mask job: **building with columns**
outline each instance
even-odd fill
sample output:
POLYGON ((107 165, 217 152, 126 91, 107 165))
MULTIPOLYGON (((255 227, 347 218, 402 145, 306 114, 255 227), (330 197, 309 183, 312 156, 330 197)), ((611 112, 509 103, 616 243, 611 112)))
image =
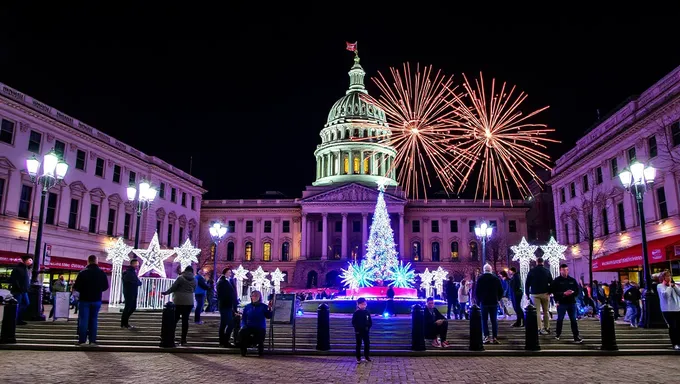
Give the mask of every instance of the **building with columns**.
POLYGON ((648 256, 653 272, 671 268, 675 276, 680 275, 680 164, 680 66, 641 94, 630 98, 586 133, 571 150, 557 160, 550 182, 552 189, 558 239, 563 244, 569 245, 567 258, 575 277, 583 276, 586 282, 589 278, 590 245, 592 245, 594 279, 603 282, 626 279, 640 282, 643 261, 642 256, 640 217, 634 196, 625 190, 618 175, 636 161, 657 168, 655 182, 648 185, 643 202, 643 207, 649 252, 648 256))
MULTIPOLYGON (((86 265, 88 256, 92 254, 99 256, 100 264, 107 271, 111 267, 105 262, 107 246, 117 237, 123 236, 132 246, 136 232, 136 205, 127 201, 127 186, 146 180, 159 189, 156 199, 142 217, 140 228, 140 247, 146 247, 156 231, 163 247, 176 247, 187 237, 197 242, 199 215, 204 191, 201 181, 156 157, 148 155, 78 120, 4 84, 0 84, 0 286, 6 289, 6 279, 21 255, 27 253, 34 254, 39 214, 41 188, 34 184, 26 170, 26 160, 33 156, 42 161, 44 155, 53 149, 69 166, 66 177, 47 192, 42 251, 50 256, 44 263, 51 273, 45 275, 45 282, 62 273, 70 281, 86 265)), ((169 271, 173 270, 171 259, 166 266, 169 271)))
MULTIPOLYGON (((214 222, 218 221, 228 226, 228 232, 217 248, 219 269, 226 265, 253 270, 260 266, 269 273, 277 268, 287 274, 283 287, 309 287, 338 286, 337 277, 350 261, 359 260, 364 256, 372 218, 378 196, 377 181, 387 178, 385 198, 400 259, 412 263, 417 272, 442 266, 458 280, 481 266, 481 244, 474 234, 474 226, 485 221, 497 229, 487 248, 487 260, 498 268, 507 266, 509 246, 516 244, 527 234, 526 212, 528 208, 524 201, 514 201, 512 205, 493 204, 441 197, 424 200, 407 200, 390 170, 396 154, 394 149, 380 143, 379 137, 391 135, 384 111, 367 101, 364 80, 365 73, 357 57, 349 73, 350 83, 347 93, 332 106, 326 123, 320 132, 321 142, 314 153, 316 161, 316 179, 296 198, 287 198, 275 192, 269 192, 259 199, 205 200, 201 210, 201 245, 204 249, 203 255, 211 255, 213 244, 207 229, 214 222)), ((211 268, 212 260, 203 260, 206 269, 211 268)))

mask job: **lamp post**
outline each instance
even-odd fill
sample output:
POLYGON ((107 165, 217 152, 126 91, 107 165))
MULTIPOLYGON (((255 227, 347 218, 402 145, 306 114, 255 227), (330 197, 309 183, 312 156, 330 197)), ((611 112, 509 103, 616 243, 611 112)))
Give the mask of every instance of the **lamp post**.
POLYGON ((136 201, 136 226, 135 243, 134 248, 139 250, 140 224, 141 218, 143 211, 148 210, 150 206, 151 202, 153 202, 156 196, 157 192, 156 188, 151 187, 149 183, 143 180, 139 185, 139 192, 137 195, 137 189, 133 184, 127 188, 127 197, 130 202, 136 201))
POLYGON ((486 242, 489 237, 491 237, 493 231, 493 227, 489 226, 484 222, 482 222, 481 225, 474 228, 476 236, 482 240, 482 269, 486 262, 486 242))
POLYGON ((624 169, 619 175, 620 180, 625 189, 632 194, 635 198, 639 215, 639 221, 641 229, 641 235, 644 283, 645 290, 643 311, 644 311, 643 328, 651 328, 653 323, 651 314, 660 310, 658 300, 658 296, 651 291, 652 286, 651 281, 651 271, 648 258, 648 251, 646 233, 646 222, 644 213, 643 200, 645 192, 650 191, 655 178, 656 172, 655 168, 650 165, 646 167, 641 162, 636 162, 630 165, 630 170, 624 169))
POLYGON ((213 257, 213 282, 216 282, 218 277, 217 270, 217 263, 218 245, 221 240, 227 232, 227 227, 216 221, 209 229, 210 234, 215 246, 213 257))
POLYGON ((63 179, 68 169, 68 165, 59 158, 53 148, 43 157, 43 174, 39 176, 38 174, 41 163, 34 155, 26 161, 27 170, 33 182, 38 186, 42 185, 39 219, 36 237, 36 241, 31 278, 29 318, 35 321, 44 321, 42 301, 42 282, 38 279, 40 271, 40 257, 44 219, 45 203, 45 198, 48 191, 63 179))

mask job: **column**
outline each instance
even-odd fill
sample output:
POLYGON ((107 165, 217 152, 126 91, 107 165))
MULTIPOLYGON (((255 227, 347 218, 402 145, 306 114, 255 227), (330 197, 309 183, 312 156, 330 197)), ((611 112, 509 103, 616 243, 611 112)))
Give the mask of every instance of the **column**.
POLYGON ((421 251, 422 261, 432 261, 431 254, 431 247, 428 236, 428 228, 430 224, 430 220, 429 217, 422 217, 422 225, 421 229, 423 234, 422 247, 421 251))
POLYGON ((307 223, 307 213, 302 212, 301 229, 301 242, 300 259, 306 259, 308 255, 307 238, 307 230, 308 232, 307 223))
MULTIPOLYGON (((99 204, 98 221, 98 229, 97 233, 104 235, 107 233, 108 222, 108 218, 109 206, 112 204, 106 199, 102 199, 99 204)), ((156 216, 154 211, 154 228, 155 230, 156 216)))
POLYGON ((253 248, 252 253, 253 257, 253 261, 262 261, 262 256, 261 251, 261 236, 262 228, 261 230, 262 224, 261 226, 262 218, 258 216, 254 221, 254 225, 255 239, 253 243, 253 248), (259 254, 259 258, 257 257, 259 254))
MULTIPOLYGON (((354 169, 353 164, 353 151, 351 150, 349 151, 348 152, 348 166, 349 164, 348 170, 348 174, 353 174, 354 169)), ((343 251, 344 253, 344 250, 343 251)))
POLYGON ((244 261, 245 257, 245 246, 243 241, 245 230, 245 223, 243 217, 237 217, 237 226, 235 230, 236 234, 236 239, 234 245, 235 250, 234 259, 240 261, 240 262, 244 261))
POLYGON ((328 213, 322 213, 322 244, 321 257, 322 261, 327 259, 328 249, 328 243, 327 245, 328 238, 328 234, 327 236, 328 230, 328 213))
MULTIPOLYGON (((127 204, 123 203, 118 204, 117 213, 118 217, 116 221, 115 236, 123 236, 124 232, 125 219, 126 211, 126 205, 127 204)), ((164 239, 159 239, 159 242, 163 243, 167 239, 167 235, 164 239)))
POLYGON ((361 256, 364 256, 366 244, 368 240, 368 228, 367 219, 368 213, 364 212, 363 214, 362 212, 362 242, 360 247, 360 251, 359 251, 361 256))
MULTIPOLYGON (((89 220, 90 212, 91 198, 89 192, 83 192, 81 199, 80 206, 80 210, 79 223, 77 228, 83 231, 87 232, 89 229, 89 220)), ((39 213, 39 202, 36 207, 39 213)))
POLYGON ((406 255, 404 254, 405 250, 405 236, 404 217, 404 213, 402 212, 400 213, 399 214, 399 249, 400 259, 403 260, 405 259, 406 255))
POLYGON ((347 259, 348 257, 347 247, 348 243, 347 222, 347 218, 348 214, 346 212, 342 212, 344 213, 341 213, 342 217, 341 246, 341 259, 347 259))

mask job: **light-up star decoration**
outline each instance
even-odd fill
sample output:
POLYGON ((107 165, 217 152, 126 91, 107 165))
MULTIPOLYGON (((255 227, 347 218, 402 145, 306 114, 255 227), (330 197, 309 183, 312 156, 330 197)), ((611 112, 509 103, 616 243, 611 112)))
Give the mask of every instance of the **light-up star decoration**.
POLYGON ((165 272, 164 261, 176 252, 169 249, 165 250, 161 250, 159 245, 157 233, 155 233, 149 245, 148 249, 134 249, 133 251, 142 262, 139 272, 139 276, 142 276, 148 272, 153 271, 157 273, 163 278, 167 277, 165 272))
POLYGON ((134 246, 129 246, 125 243, 123 239, 119 237, 115 243, 111 247, 106 249, 107 255, 106 260, 111 262, 113 266, 121 266, 126 261, 130 261, 129 254, 132 250, 134 246))
POLYGON ((342 273, 340 276, 342 279, 342 285, 351 289, 356 289, 362 287, 369 287, 374 280, 373 277, 373 271, 369 268, 366 267, 364 263, 349 263, 347 269, 342 269, 342 273))
POLYGON ((385 177, 380 177, 376 182, 378 189, 379 192, 384 192, 386 189, 386 184, 391 180, 385 177))
POLYGON ((234 277, 236 280, 237 297, 239 297, 240 298, 243 294, 243 281, 247 279, 247 276, 249 272, 249 270, 245 269, 241 264, 237 269, 233 270, 234 277))
POLYGON ((552 275, 553 279, 559 275, 559 270, 560 260, 565 260, 564 252, 565 252, 568 246, 561 245, 551 236, 550 240, 548 244, 540 247, 543 252, 543 259, 549 263, 549 268, 552 275))
POLYGON ((434 287, 435 285, 436 292, 441 296, 439 297, 443 297, 443 283, 446 279, 449 273, 449 272, 445 270, 440 266, 433 273, 434 287))
POLYGON ((250 273, 253 279, 253 288, 257 290, 261 290, 265 284, 265 280, 267 280, 266 278, 269 274, 268 272, 264 272, 261 266, 258 266, 257 270, 253 272, 252 270, 250 273))
POLYGON ((174 260, 174 262, 180 262, 181 271, 184 271, 186 267, 192 265, 192 263, 198 263, 197 255, 201 253, 201 249, 193 247, 188 237, 184 244, 180 247, 175 247, 174 251, 177 255, 174 260))
POLYGON ((427 298, 432 296, 432 290, 433 286, 432 285, 433 275, 432 271, 431 273, 427 267, 424 272, 417 275, 421 278, 421 283, 420 287, 421 289, 425 289, 427 298))
POLYGON ((280 283, 283 281, 286 274, 281 272, 279 268, 278 269, 277 267, 275 271, 271 273, 271 281, 273 282, 275 293, 280 293, 280 283))
POLYGON ((415 272, 411 268, 411 264, 407 263, 405 267, 402 261, 400 261, 399 265, 393 268, 392 273, 393 281, 388 285, 398 288, 411 288, 415 283, 415 272))
POLYGON ((530 262, 536 260, 535 253, 539 246, 530 245, 523 236, 519 246, 511 246, 511 250, 513 251, 514 255, 512 261, 519 261, 520 267, 521 287, 524 288, 526 282, 526 278, 530 268, 530 262))

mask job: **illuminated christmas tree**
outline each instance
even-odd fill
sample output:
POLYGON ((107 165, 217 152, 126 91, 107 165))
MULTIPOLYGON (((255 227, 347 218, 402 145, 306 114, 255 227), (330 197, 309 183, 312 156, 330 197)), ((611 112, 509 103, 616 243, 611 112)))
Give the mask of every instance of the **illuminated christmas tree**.
POLYGON ((366 255, 362 263, 366 269, 372 269, 375 280, 392 280, 393 269, 398 267, 397 251, 395 245, 393 231, 390 224, 390 219, 384 198, 384 193, 385 187, 384 182, 379 182, 378 187, 379 193, 370 230, 369 238, 366 245, 367 249, 366 255))

